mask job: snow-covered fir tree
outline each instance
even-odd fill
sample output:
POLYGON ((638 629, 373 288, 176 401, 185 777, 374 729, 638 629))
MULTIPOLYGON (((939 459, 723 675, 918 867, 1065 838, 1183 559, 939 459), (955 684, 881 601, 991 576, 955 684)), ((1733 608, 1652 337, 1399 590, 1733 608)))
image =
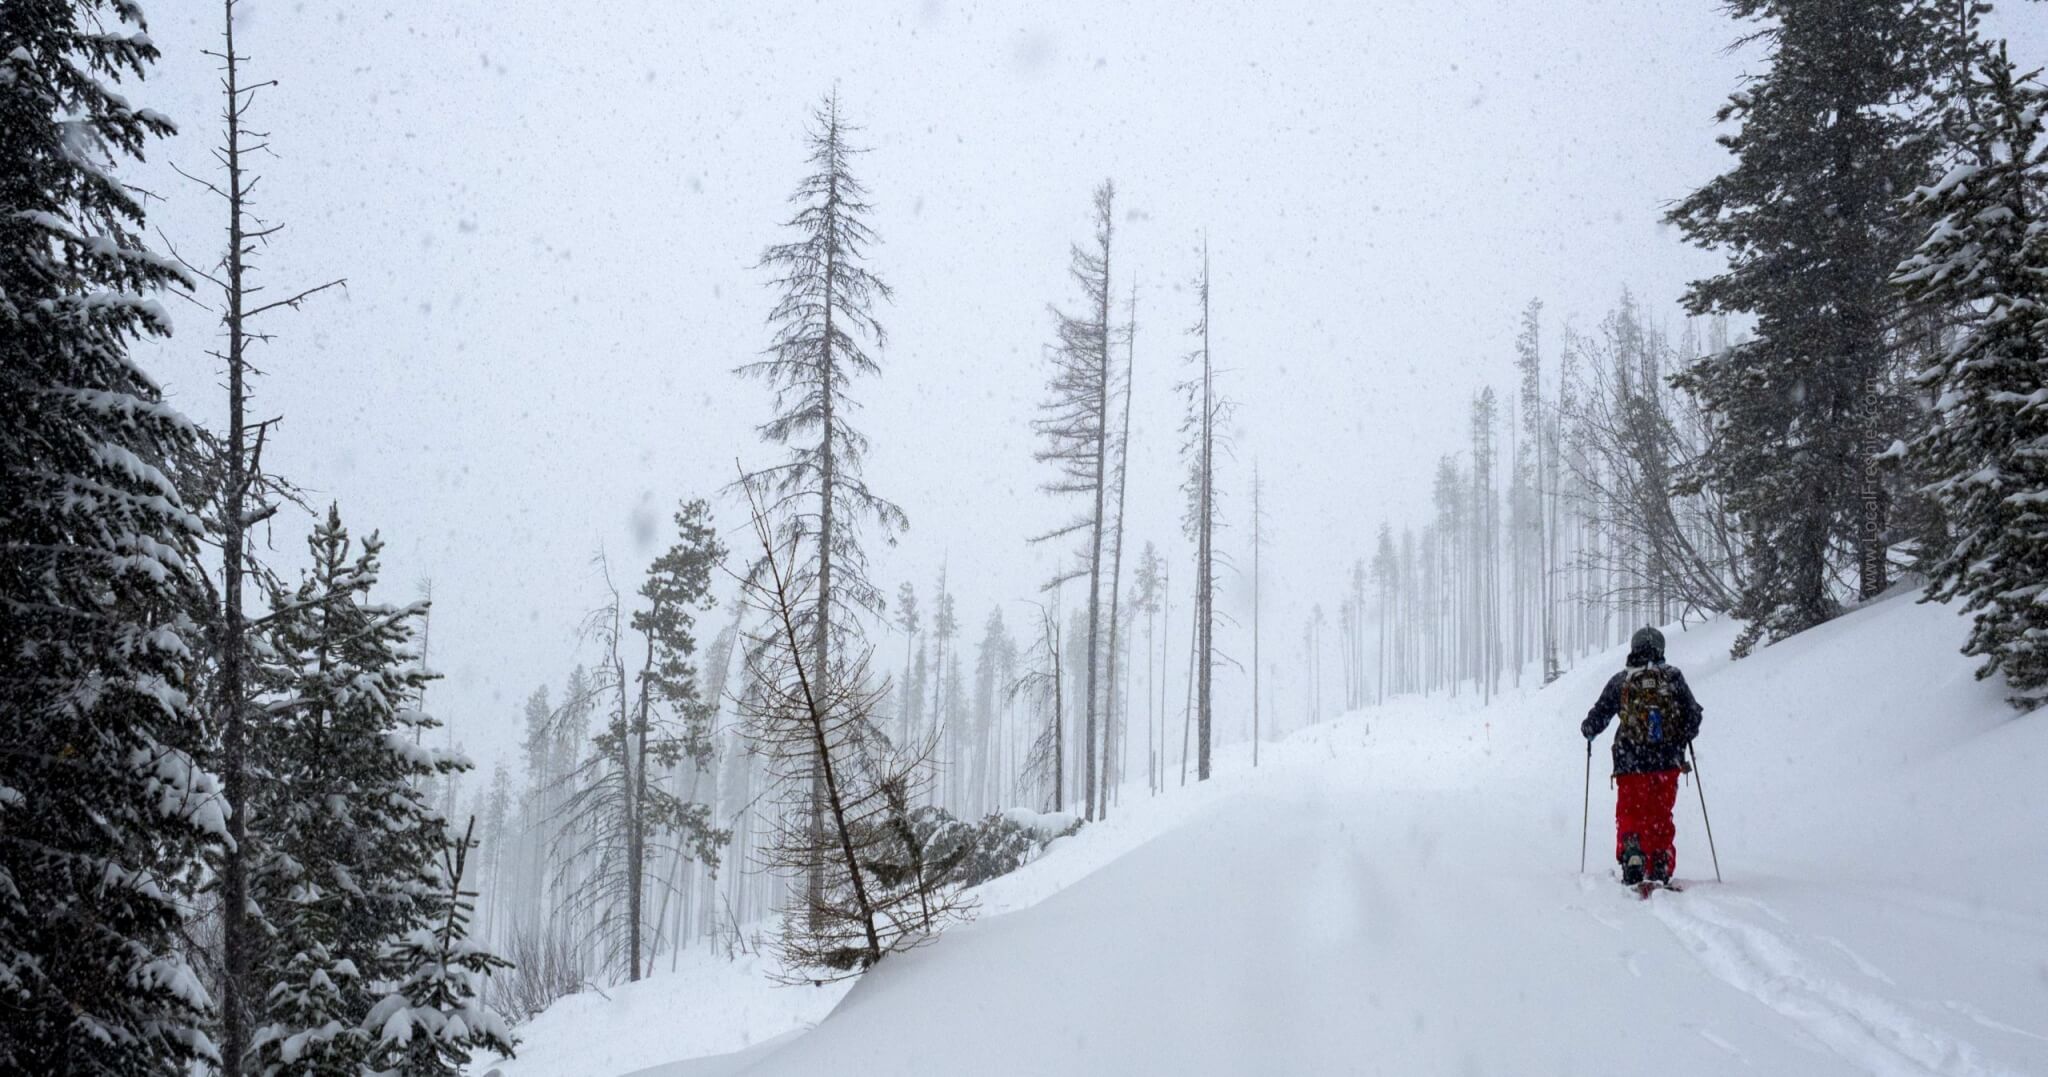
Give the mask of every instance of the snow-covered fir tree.
POLYGON ((382 542, 374 533, 356 546, 333 506, 307 540, 312 566, 294 592, 276 595, 266 625, 264 714, 251 743, 250 868, 259 942, 251 962, 254 1014, 250 1068, 265 1073, 355 1074, 372 1065, 381 1032, 368 1021, 380 991, 407 972, 388 953, 393 941, 421 927, 437 912, 438 872, 446 820, 426 799, 423 780, 466 770, 465 759, 426 745, 420 734, 440 725, 415 709, 428 678, 415 647, 424 603, 387 607, 370 597, 379 577, 382 542))
POLYGON ((469 935, 475 892, 464 888, 468 856, 475 847, 473 819, 458 833, 450 829, 443 834, 429 898, 423 904, 423 917, 388 946, 384 956, 400 973, 394 987, 377 1000, 367 1018, 377 1034, 377 1050, 368 1071, 400 1077, 457 1077, 479 1050, 511 1055, 514 1039, 500 1017, 483 1004, 487 979, 510 966, 469 935))
POLYGON ((1897 305, 1886 283, 1916 239, 1898 218, 1898 199, 1928 179, 1930 145, 1917 112, 1942 44, 1940 3, 1928 0, 1845 3, 1817 0, 1736 0, 1726 8, 1734 18, 1757 24, 1750 37, 1769 46, 1769 64, 1720 109, 1717 119, 1736 126, 1719 139, 1737 159, 1731 168, 1680 202, 1667 216, 1693 243, 1728 254, 1727 271, 1693 284, 1687 299, 1691 311, 1754 314, 1757 329, 1751 338, 1695 364, 1681 379, 1716 418, 1714 451, 1702 460, 1703 478, 1720 486, 1746 524, 1749 574, 1735 613, 1749 624, 1736 649, 1744 652, 1760 638, 1774 641, 1827 620, 1839 610, 1835 550, 1849 545, 1861 597, 1872 597, 1885 586, 1884 492, 1877 488, 1880 434, 1901 415, 1895 377, 1899 345, 1890 333, 1897 305))
POLYGON ((166 335, 171 325, 152 294, 182 276, 142 243, 143 208, 115 170, 174 129, 166 117, 134 104, 115 86, 142 75, 158 56, 136 4, 44 1, 0 5, 0 706, 7 744, 0 752, 0 1072, 173 1074, 217 1055, 205 1027, 214 1005, 177 941, 199 851, 225 834, 218 789, 194 759, 202 748, 193 663, 202 643, 192 615, 202 604, 196 540, 202 524, 179 491, 196 434, 128 354, 138 337, 166 335))
POLYGON ((1910 447, 1945 512, 1952 542, 1926 556, 1930 601, 1960 598, 1975 622, 1963 653, 1984 658, 1979 677, 2003 673, 2015 706, 2030 711, 2048 699, 2048 514, 2048 132, 2048 91, 2035 75, 2017 72, 2001 42, 1983 49, 1947 96, 1954 157, 1941 179, 1915 192, 1908 202, 1927 231, 1920 248, 1901 265, 1897 280, 1915 302, 1954 313, 1962 328, 1948 349, 1931 357, 1920 377, 1936 398, 1930 426, 1910 447))

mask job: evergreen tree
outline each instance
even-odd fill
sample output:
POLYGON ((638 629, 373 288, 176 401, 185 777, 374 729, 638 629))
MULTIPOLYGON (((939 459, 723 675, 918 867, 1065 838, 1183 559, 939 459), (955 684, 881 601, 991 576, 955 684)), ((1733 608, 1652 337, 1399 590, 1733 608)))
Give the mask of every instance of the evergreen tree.
POLYGON ((727 553, 712 524, 708 502, 700 499, 685 503, 674 517, 679 541, 654 561, 639 593, 648 606, 632 615, 631 625, 645 639, 646 659, 639 677, 639 706, 631 732, 629 883, 631 978, 639 977, 647 853, 650 842, 672 839, 661 851, 689 859, 711 872, 716 870, 719 849, 731 835, 714 827, 709 806, 689 800, 669 786, 667 774, 687 759, 694 772, 706 771, 711 763, 712 727, 718 704, 717 694, 700 691, 694 657, 697 645, 696 612, 713 610, 712 579, 727 553))
POLYGON ((407 1077, 458 1077, 476 1051, 487 1050, 510 1056, 513 1051, 513 1038, 501 1019, 483 1004, 487 978, 511 966, 468 936, 475 892, 463 889, 467 857, 475 847, 472 818, 459 838, 451 830, 443 834, 431 901, 426 904, 426 916, 387 948, 387 959, 400 973, 394 989, 376 1002, 367 1019, 378 1035, 378 1051, 371 1064, 373 1071, 407 1077))
MULTIPOLYGON (((562 765, 554 721, 558 713, 550 700, 548 686, 539 685, 526 700, 522 713, 526 734, 521 746, 526 778, 519 811, 520 855, 519 903, 531 913, 543 913, 559 908, 561 903, 550 892, 549 854, 563 791, 560 782, 567 768, 562 765)), ((521 917, 521 930, 538 929, 530 918, 521 917)))
POLYGON ((970 730, 966 727, 969 708, 965 668, 957 649, 949 649, 943 683, 945 707, 948 716, 944 740, 950 750, 943 762, 945 779, 942 788, 949 792, 941 798, 941 806, 958 811, 966 800, 966 781, 971 775, 967 761, 970 730))
POLYGON ((1737 159, 1734 166, 1676 205, 1667 216, 1695 244, 1728 252, 1727 271, 1694 284, 1687 299, 1691 311, 1754 314, 1756 335, 1689 368, 1681 382, 1715 415, 1717 438, 1700 477, 1725 489, 1731 507, 1746 522, 1751 570, 1735 612, 1748 622, 1738 653, 1765 637, 1774 641, 1831 618, 1841 606, 1832 582, 1836 546, 1852 545, 1863 598, 1884 588, 1884 544, 1875 458, 1886 416, 1899 410, 1885 395, 1898 348, 1891 333, 1897 308, 1886 282, 1914 241, 1897 216, 1897 200, 1928 179, 1930 149, 1917 110, 1942 42, 1935 0, 1732 0, 1729 13, 1761 24, 1749 37, 1769 45, 1771 67, 1730 98, 1717 117, 1737 128, 1719 139, 1737 159))
POLYGON ((6 714, 7 742, 0 760, 0 1072, 170 1074, 217 1056, 205 1030, 213 1002, 178 946, 181 911, 191 893, 197 855, 225 834, 216 787, 194 758, 202 748, 192 657, 201 640, 191 614, 201 606, 197 518, 179 491, 196 432, 127 355, 133 341, 171 328, 151 294, 182 277, 142 244, 143 210, 114 168, 174 128, 161 114, 133 105, 113 88, 157 59, 136 4, 16 0, 0 5, 0 642, 0 713, 6 714))
POLYGON ((932 678, 929 646, 920 645, 915 652, 910 678, 906 685, 906 696, 910 701, 911 711, 907 718, 906 733, 902 741, 907 744, 918 740, 928 732, 924 717, 924 702, 925 688, 932 678))
MULTIPOLYGON (((954 666, 951 644, 959 632, 956 602, 948 587, 947 566, 942 562, 936 585, 931 635, 932 649, 930 670, 931 686, 930 735, 938 738, 947 749, 945 756, 950 762, 958 759, 958 741, 957 714, 952 708, 953 698, 951 679, 954 666)), ((951 789, 953 775, 950 771, 941 783, 941 789, 951 789)))
MULTIPOLYGON (((1400 582, 1398 571, 1398 557, 1393 539, 1391 526, 1383 523, 1379 531, 1374 555, 1371 562, 1371 576, 1376 586, 1379 621, 1377 702, 1384 703, 1388 690, 1391 634, 1390 615, 1395 604, 1400 582)), ((1400 686, 1397 682, 1395 687, 1398 692, 1400 686)))
POLYGON ((313 566, 294 593, 276 595, 266 624, 264 717, 251 744, 249 828, 251 894, 262 926, 252 959, 254 1026, 250 1049, 255 1068, 267 1073, 357 1074, 369 1063, 378 1033, 366 1024, 378 985, 398 978, 385 949, 427 916, 445 820, 421 788, 426 778, 453 775, 469 766, 460 756, 425 747, 419 734, 440 725, 413 708, 429 677, 413 648, 425 603, 393 608, 371 602, 383 543, 374 533, 356 550, 334 506, 307 540, 313 566))
POLYGON ((674 517, 679 541, 655 561, 639 592, 648 606, 627 617, 606 568, 609 601, 588 623, 605 654, 597 687, 606 704, 606 720, 592 740, 592 751, 571 771, 557 848, 563 854, 557 867, 570 887, 570 902, 610 963, 623 967, 629 980, 639 980, 650 954, 645 907, 650 880, 646 868, 649 843, 673 840, 657 850, 712 866, 730 834, 713 826, 709 806, 687 800, 669 785, 668 773, 688 758, 693 770, 709 766, 714 706, 699 696, 695 666, 695 612, 711 608, 710 581, 725 552, 710 522, 708 503, 699 500, 686 503, 674 517), (626 631, 638 633, 646 648, 640 671, 633 675, 625 666, 626 631))
POLYGON ((999 688, 1006 679, 1006 671, 1016 663, 1015 646, 1008 633, 1000 607, 995 607, 985 623, 983 637, 978 646, 975 664, 972 771, 968 798, 963 807, 963 815, 977 816, 997 806, 997 799, 990 786, 990 776, 998 739, 999 688))
POLYGON ((484 922, 489 927, 484 933, 487 940, 503 929, 503 910, 506 898, 505 879, 512 836, 510 831, 513 799, 511 772, 501 758, 494 764, 490 783, 481 803, 482 831, 480 835, 480 849, 484 854, 482 867, 488 888, 484 922))
POLYGON ((915 654, 920 626, 919 608, 914 587, 908 580, 899 585, 895 611, 895 625, 906 637, 905 663, 902 680, 896 685, 898 731, 896 739, 904 743, 912 736, 921 707, 921 694, 912 690, 915 654))
POLYGON ((1155 675, 1156 631, 1157 615, 1163 606, 1165 582, 1165 562, 1152 542, 1147 541, 1141 551, 1134 578, 1133 614, 1143 614, 1146 619, 1146 698, 1148 789, 1156 794, 1160 785, 1160 742, 1153 703, 1157 679, 1155 675))
POLYGON ((1932 422, 1910 448, 1924 469, 1936 477, 1932 487, 1953 532, 1951 544, 1926 556, 1930 600, 1963 599, 1964 610, 1976 616, 1964 653, 1985 659, 1978 676, 2004 674, 2014 706, 2030 711, 2048 699, 2048 543, 2048 358, 2048 135, 2043 135, 2048 93, 2035 75, 2017 74, 2002 42, 1983 49, 1950 93, 1948 122, 1955 158, 1945 175, 1910 198, 1915 220, 1927 229, 1923 244, 1901 265, 1897 280, 1914 302, 1960 316, 1962 331, 1950 348, 1931 357, 1920 377, 1937 398, 1932 422))

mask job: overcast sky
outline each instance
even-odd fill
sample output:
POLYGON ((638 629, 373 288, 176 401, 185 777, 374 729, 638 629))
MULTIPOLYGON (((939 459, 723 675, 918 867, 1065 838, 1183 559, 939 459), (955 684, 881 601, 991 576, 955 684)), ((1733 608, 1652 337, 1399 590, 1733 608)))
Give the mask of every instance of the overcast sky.
MULTIPOLYGON (((947 559, 970 641, 998 602, 1019 632, 1056 553, 1022 541, 1072 511, 1039 493, 1029 422, 1043 393, 1050 303, 1073 304, 1067 246, 1087 236, 1090 189, 1107 176, 1119 185, 1117 292, 1139 286, 1130 556, 1150 538, 1173 555, 1178 618, 1191 574, 1181 536, 1176 396, 1203 234, 1213 255, 1213 348, 1238 411, 1236 458, 1221 478, 1232 523, 1244 524, 1251 460, 1264 471, 1272 530, 1266 616, 1284 723, 1298 720, 1302 619, 1369 546, 1379 522, 1421 523, 1435 457, 1460 447, 1471 393, 1512 386, 1512 340, 1526 300, 1544 298, 1550 359, 1564 318, 1590 328, 1626 285, 1675 330, 1682 284, 1719 264, 1659 223, 1660 210, 1724 166, 1711 115, 1754 58, 1723 51, 1740 30, 1707 1, 1456 2, 1166 4, 744 3, 611 2, 578 7, 485 0, 392 4, 243 0, 237 42, 265 89, 254 111, 277 156, 262 162, 261 213, 287 225, 260 265, 276 292, 343 276, 349 288, 272 319, 253 413, 284 416, 266 462, 387 539, 387 598, 434 581, 432 708, 484 766, 517 750, 520 702, 542 681, 558 686, 579 655, 578 622, 600 597, 590 558, 605 548, 630 588, 656 551, 678 499, 715 494, 735 468, 775 458, 751 430, 769 414, 766 390, 730 375, 769 341, 761 248, 778 239, 803 162, 806 114, 835 83, 870 152, 859 162, 875 203, 873 268, 895 287, 882 379, 857 386, 872 485, 907 509, 913 524, 898 550, 874 552, 877 581, 928 586, 947 559)), ((217 131, 219 6, 194 0, 149 0, 161 64, 132 96, 182 124, 137 175, 159 195, 152 222, 193 261, 218 256, 223 209, 166 165, 206 172, 217 131)), ((174 302, 177 337, 144 358, 189 415, 218 425, 225 408, 209 313, 174 302)), ((2048 58, 2048 11, 2015 4, 2016 58, 2048 58)), ((296 570, 306 520, 277 523, 275 563, 296 570)), ((743 519, 725 502, 718 516, 736 543, 743 519)))

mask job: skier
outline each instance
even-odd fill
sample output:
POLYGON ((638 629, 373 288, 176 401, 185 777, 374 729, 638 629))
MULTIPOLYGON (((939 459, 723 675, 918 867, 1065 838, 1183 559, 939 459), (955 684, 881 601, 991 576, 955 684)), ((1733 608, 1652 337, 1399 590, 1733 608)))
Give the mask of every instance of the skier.
POLYGON ((1675 866, 1673 809, 1681 773, 1690 771, 1685 752, 1699 730, 1703 711, 1679 670, 1665 663, 1665 638, 1655 627, 1644 627, 1633 635, 1626 668, 1612 677, 1580 726, 1590 754, 1592 742, 1617 716, 1620 720, 1613 744, 1613 777, 1618 790, 1616 809, 1616 854, 1626 886, 1669 885, 1675 866))

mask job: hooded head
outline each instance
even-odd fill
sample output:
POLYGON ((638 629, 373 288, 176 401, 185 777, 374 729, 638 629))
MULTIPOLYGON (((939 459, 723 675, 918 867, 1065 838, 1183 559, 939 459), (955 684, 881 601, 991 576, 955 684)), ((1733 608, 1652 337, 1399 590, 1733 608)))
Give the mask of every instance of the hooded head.
POLYGON ((1663 662, 1665 658, 1665 640, 1661 632, 1654 627, 1646 626, 1635 632, 1631 639, 1631 644, 1627 664, 1633 668, 1663 662))

